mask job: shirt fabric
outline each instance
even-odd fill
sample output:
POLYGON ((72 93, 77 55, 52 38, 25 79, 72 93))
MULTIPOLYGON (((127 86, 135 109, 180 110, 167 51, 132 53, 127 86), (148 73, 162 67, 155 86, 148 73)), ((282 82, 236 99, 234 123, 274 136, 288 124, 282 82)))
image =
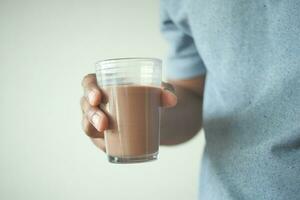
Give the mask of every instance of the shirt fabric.
POLYGON ((188 79, 202 74, 206 75, 203 110, 203 127, 205 131, 206 145, 202 161, 199 194, 200 200, 233 200, 252 199, 293 200, 300 199, 300 1, 294 0, 239 0, 208 0, 161 0, 161 29, 164 36, 170 43, 170 52, 166 70, 168 79, 188 79))

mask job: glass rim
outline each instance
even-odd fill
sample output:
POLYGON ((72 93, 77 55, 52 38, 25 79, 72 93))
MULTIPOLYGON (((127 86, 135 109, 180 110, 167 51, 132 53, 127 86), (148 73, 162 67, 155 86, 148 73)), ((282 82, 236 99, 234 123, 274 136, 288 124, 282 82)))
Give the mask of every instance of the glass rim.
POLYGON ((162 60, 157 58, 151 57, 119 57, 121 58, 116 58, 106 59, 100 60, 95 63, 96 66, 103 64, 109 64, 121 62, 126 61, 136 61, 140 62, 144 61, 148 61, 160 64, 162 64, 162 60))

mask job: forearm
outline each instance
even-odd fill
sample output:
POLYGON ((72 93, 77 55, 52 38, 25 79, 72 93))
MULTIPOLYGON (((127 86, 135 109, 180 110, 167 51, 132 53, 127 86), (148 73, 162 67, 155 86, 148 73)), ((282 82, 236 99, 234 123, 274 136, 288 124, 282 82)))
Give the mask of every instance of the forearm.
POLYGON ((182 86, 174 85, 176 93, 178 99, 177 104, 174 108, 162 109, 161 126, 161 145, 173 145, 181 143, 187 141, 197 134, 201 128, 202 122, 202 105, 203 99, 202 95, 197 93, 182 86))

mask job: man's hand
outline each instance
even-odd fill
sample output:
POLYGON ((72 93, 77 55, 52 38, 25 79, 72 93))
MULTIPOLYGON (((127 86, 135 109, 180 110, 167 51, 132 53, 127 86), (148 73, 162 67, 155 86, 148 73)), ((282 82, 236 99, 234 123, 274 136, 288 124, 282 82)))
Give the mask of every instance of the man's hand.
MULTIPOLYGON (((106 100, 105 94, 101 88, 97 84, 96 78, 95 74, 88 74, 83 78, 82 83, 83 88, 84 92, 84 96, 81 99, 81 108, 83 113, 82 118, 82 126, 84 131, 92 140, 94 144, 102 150, 105 151, 105 147, 104 136, 103 131, 109 127, 109 122, 108 117, 100 108, 100 104, 104 103, 106 100)), ((173 87, 169 84, 163 82, 163 86, 161 96, 161 105, 164 107, 172 107, 176 105, 177 101, 177 97, 175 96, 173 87)))

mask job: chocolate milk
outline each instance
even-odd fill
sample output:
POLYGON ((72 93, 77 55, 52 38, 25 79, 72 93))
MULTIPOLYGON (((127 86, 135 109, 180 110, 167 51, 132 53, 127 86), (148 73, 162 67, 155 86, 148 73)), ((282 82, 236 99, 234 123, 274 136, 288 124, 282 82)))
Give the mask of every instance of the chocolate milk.
POLYGON ((106 149, 109 156, 124 158, 140 157, 158 152, 159 142, 160 104, 160 99, 161 89, 157 87, 132 85, 114 86, 104 88, 108 98, 108 102, 106 106, 106 111, 110 117, 110 129, 105 131, 105 135, 106 149))

